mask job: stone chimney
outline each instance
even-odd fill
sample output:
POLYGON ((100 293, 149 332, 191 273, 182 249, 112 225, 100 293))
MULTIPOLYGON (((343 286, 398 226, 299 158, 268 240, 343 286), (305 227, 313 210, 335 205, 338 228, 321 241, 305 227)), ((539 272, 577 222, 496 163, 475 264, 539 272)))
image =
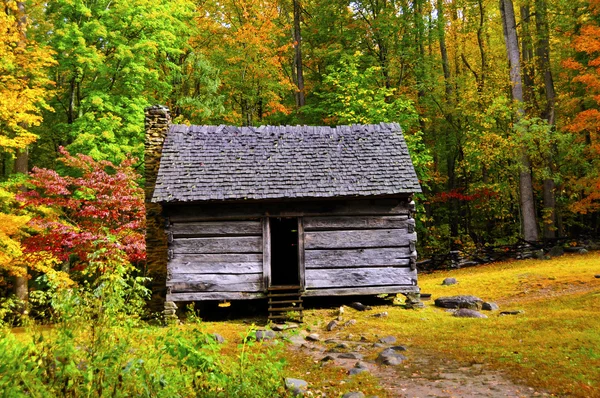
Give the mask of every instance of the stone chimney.
POLYGON ((162 206, 151 201, 155 187, 163 145, 171 123, 170 113, 167 107, 158 105, 145 108, 145 196, 146 218, 146 275, 152 279, 152 297, 148 307, 153 311, 162 311, 166 295, 167 259, 167 237, 165 231, 165 220, 162 213, 162 206))

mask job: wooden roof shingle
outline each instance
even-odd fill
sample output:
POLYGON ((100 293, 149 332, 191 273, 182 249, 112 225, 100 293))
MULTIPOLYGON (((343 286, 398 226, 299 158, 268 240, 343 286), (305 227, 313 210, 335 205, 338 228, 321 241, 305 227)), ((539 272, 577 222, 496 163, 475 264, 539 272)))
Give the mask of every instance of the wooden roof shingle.
POLYGON ((331 127, 287 126, 238 127, 228 126, 198 126, 172 125, 165 140, 155 189, 152 202, 185 202, 254 199, 362 197, 422 192, 399 124, 375 124, 331 127))

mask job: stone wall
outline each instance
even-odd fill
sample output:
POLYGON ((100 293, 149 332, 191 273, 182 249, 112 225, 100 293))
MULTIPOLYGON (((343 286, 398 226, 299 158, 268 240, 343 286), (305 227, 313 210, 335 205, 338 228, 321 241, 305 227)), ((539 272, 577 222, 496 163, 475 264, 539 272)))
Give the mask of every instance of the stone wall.
POLYGON ((151 311, 163 311, 166 292, 167 260, 167 239, 164 228, 165 221, 162 215, 162 206, 151 202, 154 190, 161 157, 163 144, 171 122, 169 108, 159 105, 155 105, 145 109, 145 127, 146 131, 145 146, 145 196, 146 218, 146 248, 147 252, 146 269, 146 275, 152 279, 152 296, 149 306, 151 311))

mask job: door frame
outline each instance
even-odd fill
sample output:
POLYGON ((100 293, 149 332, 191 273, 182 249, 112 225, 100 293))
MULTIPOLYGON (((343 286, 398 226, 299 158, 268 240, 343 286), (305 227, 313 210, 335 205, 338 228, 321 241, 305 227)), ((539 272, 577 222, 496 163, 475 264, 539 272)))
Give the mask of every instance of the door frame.
MULTIPOLYGON (((263 244, 263 281, 265 290, 272 286, 272 281, 271 262, 272 258, 271 253, 271 245, 270 216, 266 216, 262 218, 263 244)), ((297 250, 298 248, 298 274, 300 290, 304 291, 305 285, 305 263, 304 240, 304 225, 302 217, 288 217, 291 218, 296 218, 298 223, 297 227, 298 239, 297 250)), ((281 219, 286 217, 277 217, 281 219)))

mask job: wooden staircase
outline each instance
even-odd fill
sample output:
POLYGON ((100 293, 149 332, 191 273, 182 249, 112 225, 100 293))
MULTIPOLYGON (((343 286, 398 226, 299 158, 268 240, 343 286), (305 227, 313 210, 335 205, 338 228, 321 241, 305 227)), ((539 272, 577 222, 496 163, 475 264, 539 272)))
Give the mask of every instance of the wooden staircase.
POLYGON ((272 286, 268 288, 268 320, 293 320, 299 322, 303 322, 303 304, 301 294, 300 286, 272 286), (294 313, 296 317, 292 316, 294 313))

